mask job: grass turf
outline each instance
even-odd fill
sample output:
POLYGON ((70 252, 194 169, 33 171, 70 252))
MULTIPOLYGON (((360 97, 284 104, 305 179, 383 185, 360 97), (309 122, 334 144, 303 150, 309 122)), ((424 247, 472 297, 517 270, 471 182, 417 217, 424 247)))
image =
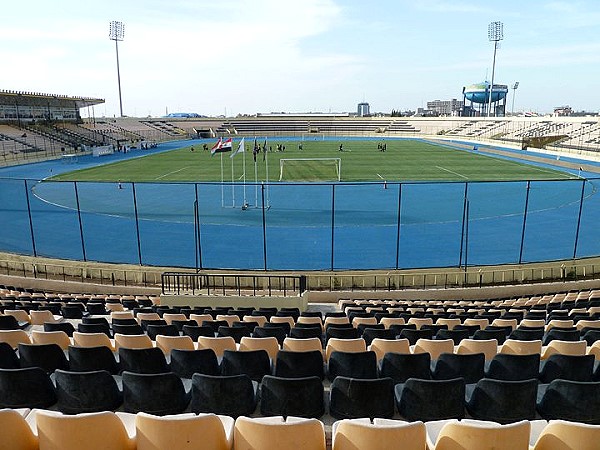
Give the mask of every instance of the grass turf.
MULTIPOLYGON (((299 147, 300 141, 280 141, 271 138, 266 145, 272 149, 267 156, 270 181, 278 181, 281 158, 341 158, 341 181, 348 181, 467 181, 540 180, 577 178, 567 173, 552 169, 452 148, 419 140, 386 140, 386 152, 378 151, 378 141, 350 140, 341 142, 333 141, 302 141, 302 151, 299 147), (278 144, 285 145, 285 151, 274 151, 278 144), (341 143, 344 151, 338 151, 341 143)), ((189 146, 176 150, 65 173, 51 178, 57 180, 82 181, 127 181, 168 182, 191 181, 196 182, 221 181, 220 155, 211 156, 210 151, 204 151, 200 145, 195 145, 193 152, 189 146)), ((305 164, 310 170, 284 171, 287 176, 283 181, 333 181, 332 165, 313 163, 305 164)), ((246 139, 246 181, 254 181, 254 164, 252 155, 253 141, 246 139)), ((243 154, 238 154, 233 158, 234 170, 234 180, 239 181, 242 175, 243 154)), ((230 153, 223 153, 223 171, 225 181, 232 181, 230 153)), ((262 151, 257 157, 258 180, 265 180, 266 168, 262 151)), ((237 148, 239 141, 235 139, 233 149, 237 148)))

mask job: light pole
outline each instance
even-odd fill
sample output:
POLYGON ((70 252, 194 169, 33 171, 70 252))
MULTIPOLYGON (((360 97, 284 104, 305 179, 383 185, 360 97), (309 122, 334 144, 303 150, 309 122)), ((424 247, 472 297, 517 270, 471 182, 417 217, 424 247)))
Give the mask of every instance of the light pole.
POLYGON ((519 86, 519 82, 518 81, 514 83, 512 87, 513 91, 512 105, 511 112, 511 116, 514 116, 514 107, 516 91, 519 86))
POLYGON ((116 56, 117 66, 118 86, 119 94, 120 117, 123 117, 122 97, 121 92, 120 70, 119 66, 118 43, 119 41, 123 41, 124 37, 124 23, 117 21, 111 21, 109 29, 109 39, 115 41, 116 56))
POLYGON ((498 21, 490 23, 488 27, 488 40, 494 42, 493 64, 492 71, 492 75, 489 96, 489 101, 488 112, 487 116, 490 117, 491 113, 492 103, 492 94, 494 82, 495 66, 496 52, 499 45, 499 41, 503 39, 503 23, 498 21))

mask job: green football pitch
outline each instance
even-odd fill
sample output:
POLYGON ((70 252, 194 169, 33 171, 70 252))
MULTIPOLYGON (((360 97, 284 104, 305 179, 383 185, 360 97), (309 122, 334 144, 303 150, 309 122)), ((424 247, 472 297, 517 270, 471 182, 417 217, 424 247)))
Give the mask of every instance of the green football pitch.
MULTIPOLYGON (((341 158, 341 181, 468 181, 539 180, 577 178, 568 173, 548 168, 495 157, 481 153, 468 151, 418 140, 385 140, 386 151, 380 151, 377 146, 384 141, 364 140, 324 141, 297 141, 270 139, 266 144, 271 150, 265 155, 262 151, 257 155, 256 170, 258 180, 265 180, 274 181, 280 181, 280 159, 318 159, 314 161, 299 161, 285 162, 282 181, 337 181, 336 164, 329 161, 319 161, 318 158, 341 158), (278 144, 286 147, 284 151, 277 151, 278 144)), ((230 153, 212 155, 199 144, 179 149, 65 173, 51 178, 57 180, 82 181, 206 182, 221 181, 221 157, 223 165, 224 181, 232 181, 232 162, 233 160, 233 180, 237 182, 242 179, 244 156, 246 167, 246 180, 251 183, 255 178, 255 165, 252 153, 254 141, 246 138, 245 154, 238 154, 231 160, 230 153)), ((239 140, 235 139, 233 145, 234 151, 238 146, 239 140)))

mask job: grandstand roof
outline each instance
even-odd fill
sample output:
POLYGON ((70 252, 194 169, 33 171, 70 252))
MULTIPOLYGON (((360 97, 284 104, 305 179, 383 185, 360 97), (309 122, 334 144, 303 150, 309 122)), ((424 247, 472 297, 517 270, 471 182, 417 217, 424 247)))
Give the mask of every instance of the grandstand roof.
POLYGON ((0 90, 0 105, 13 105, 17 102, 19 106, 41 106, 48 107, 57 106, 62 107, 73 106, 78 108, 82 108, 98 104, 104 103, 105 99, 82 97, 73 97, 65 95, 58 95, 33 92, 4 90, 0 90))

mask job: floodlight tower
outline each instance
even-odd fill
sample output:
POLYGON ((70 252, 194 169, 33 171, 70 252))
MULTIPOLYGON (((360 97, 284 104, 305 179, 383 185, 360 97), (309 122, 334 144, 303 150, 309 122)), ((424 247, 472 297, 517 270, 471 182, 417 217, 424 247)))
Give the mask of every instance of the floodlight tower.
POLYGON ((490 117, 492 105, 492 94, 494 82, 495 66, 496 52, 499 45, 499 41, 503 40, 503 23, 498 21, 490 23, 488 27, 488 37, 489 41, 494 42, 494 50, 493 59, 492 76, 489 95, 489 101, 488 112, 487 116, 490 117))
POLYGON ((123 117, 122 97, 121 92, 120 70, 119 65, 118 42, 124 40, 124 24, 119 21, 111 21, 109 29, 109 39, 115 41, 116 56, 117 68, 118 86, 119 94, 120 117, 123 117))
POLYGON ((512 86, 513 92, 512 105, 511 112, 511 116, 515 115, 514 114, 514 107, 516 91, 519 86, 519 82, 517 80, 512 86))

